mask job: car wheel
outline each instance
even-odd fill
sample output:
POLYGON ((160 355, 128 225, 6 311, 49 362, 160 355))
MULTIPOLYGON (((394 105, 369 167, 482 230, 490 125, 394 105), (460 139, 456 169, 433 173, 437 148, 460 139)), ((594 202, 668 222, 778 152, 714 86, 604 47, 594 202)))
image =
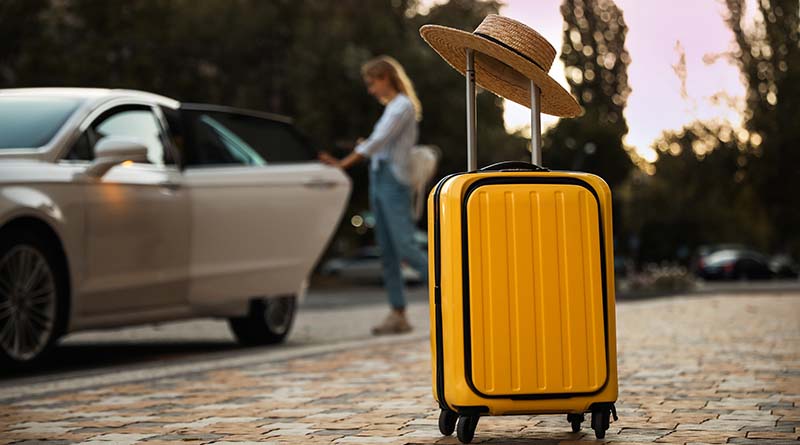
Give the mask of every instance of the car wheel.
POLYGON ((255 345, 264 345, 280 343, 285 339, 291 328, 296 310, 296 296, 285 296, 270 298, 256 299, 251 301, 248 315, 244 317, 229 318, 229 324, 239 343, 250 346, 255 345))
POLYGON ((65 272, 57 261, 59 253, 32 232, 13 229, 3 234, 0 244, 0 362, 11 368, 28 368, 44 358, 62 332, 65 319, 63 304, 66 300, 67 289, 65 272))

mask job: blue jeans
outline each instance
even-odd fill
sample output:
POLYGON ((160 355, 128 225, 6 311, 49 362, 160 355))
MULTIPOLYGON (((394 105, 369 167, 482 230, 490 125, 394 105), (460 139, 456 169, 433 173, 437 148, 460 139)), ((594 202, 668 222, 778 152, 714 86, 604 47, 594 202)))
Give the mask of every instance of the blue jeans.
POLYGON ((375 217, 375 229, 377 241, 381 251, 384 282, 388 292, 390 305, 395 309, 403 309, 407 306, 404 294, 404 283, 401 272, 401 260, 420 273, 424 282, 428 282, 428 263, 427 254, 419 248, 414 239, 415 225, 412 220, 411 197, 410 188, 397 180, 388 163, 381 161, 377 169, 370 169, 370 204, 375 217))

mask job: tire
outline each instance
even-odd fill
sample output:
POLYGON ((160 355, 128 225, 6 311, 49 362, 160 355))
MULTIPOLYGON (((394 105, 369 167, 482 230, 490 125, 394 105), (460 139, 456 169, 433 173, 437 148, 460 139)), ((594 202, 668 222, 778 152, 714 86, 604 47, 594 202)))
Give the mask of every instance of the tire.
POLYGON ((603 408, 592 412, 591 422, 591 426, 595 433, 596 439, 604 439, 606 431, 610 425, 610 409, 606 408, 603 408))
POLYGON ((0 368, 15 369, 30 369, 44 360, 66 328, 68 292, 68 279, 62 264, 61 253, 53 246, 48 244, 39 234, 25 229, 11 228, 0 234, 0 364, 0 368))
POLYGON ((573 433, 578 433, 581 429, 581 425, 585 418, 583 414, 567 414, 567 420, 571 425, 571 429, 573 433))
POLYGON ((251 301, 248 315, 241 317, 229 318, 229 325, 239 343, 246 346, 269 345, 283 342, 291 329, 296 311, 296 296, 284 296, 280 297, 256 299, 251 301))
POLYGON ((445 436, 450 436, 454 432, 456 427, 456 423, 458 419, 458 414, 452 411, 444 409, 440 411, 439 420, 438 424, 440 433, 445 436))
POLYGON ((471 415, 467 416, 459 416, 457 423, 457 437, 460 442, 466 444, 470 443, 473 440, 476 428, 478 423, 479 417, 478 415, 471 415))

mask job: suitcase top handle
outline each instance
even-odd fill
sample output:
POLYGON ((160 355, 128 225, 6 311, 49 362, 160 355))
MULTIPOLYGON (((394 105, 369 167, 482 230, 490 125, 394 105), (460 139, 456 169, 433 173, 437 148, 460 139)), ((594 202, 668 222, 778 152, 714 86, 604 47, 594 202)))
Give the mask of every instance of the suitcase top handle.
POLYGON ((477 166, 476 100, 475 93, 476 80, 484 88, 499 96, 531 107, 531 157, 534 164, 541 164, 541 125, 540 116, 542 112, 563 117, 572 117, 580 114, 581 108, 575 98, 547 74, 557 52, 550 43, 534 30, 512 19, 493 14, 486 17, 473 33, 437 25, 424 25, 420 30, 423 39, 455 69, 465 75, 466 82, 468 171, 475 171, 477 166), (480 72, 476 74, 476 64, 480 72))
POLYGON ((548 172, 549 169, 531 163, 520 161, 502 161, 479 169, 479 171, 515 171, 538 172, 548 172))

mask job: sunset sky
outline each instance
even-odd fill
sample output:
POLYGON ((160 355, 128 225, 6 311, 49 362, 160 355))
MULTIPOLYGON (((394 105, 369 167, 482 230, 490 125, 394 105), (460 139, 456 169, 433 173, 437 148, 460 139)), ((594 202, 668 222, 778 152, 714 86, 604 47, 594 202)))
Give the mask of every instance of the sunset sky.
MULTIPOLYGON (((707 65, 703 59, 705 55, 724 53, 733 48, 733 35, 724 22, 724 6, 721 0, 616 0, 616 4, 621 8, 628 27, 626 46, 632 61, 628 68, 629 82, 632 92, 629 97, 625 114, 630 130, 624 142, 652 162, 656 157, 651 145, 665 129, 678 129, 695 119, 726 119, 736 126, 740 125, 745 93, 738 68, 723 57, 707 65), (672 67, 679 60, 678 41, 685 52, 687 72, 686 85, 687 97, 682 97, 680 80, 672 67), (714 101, 715 96, 731 97, 734 101, 714 101)), ((500 14, 519 20, 538 31, 553 44, 560 54, 563 19, 559 11, 561 0, 507 0, 500 14)), ((505 119, 507 128, 511 130, 529 126, 530 112, 525 108, 507 101, 505 119)), ((557 56, 550 74, 569 91, 564 75, 564 68, 557 56)), ((555 123, 558 118, 542 115, 542 121, 545 128, 555 123)))

